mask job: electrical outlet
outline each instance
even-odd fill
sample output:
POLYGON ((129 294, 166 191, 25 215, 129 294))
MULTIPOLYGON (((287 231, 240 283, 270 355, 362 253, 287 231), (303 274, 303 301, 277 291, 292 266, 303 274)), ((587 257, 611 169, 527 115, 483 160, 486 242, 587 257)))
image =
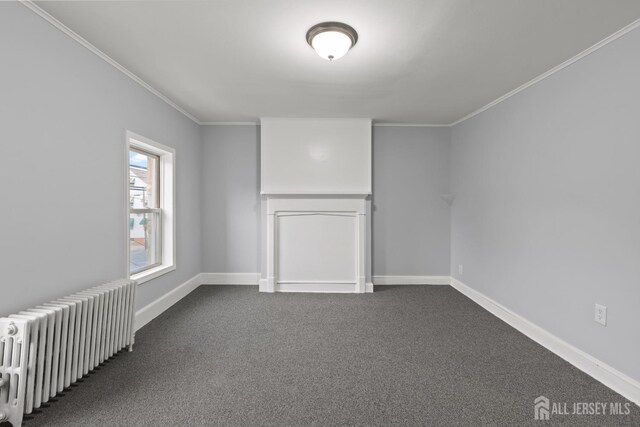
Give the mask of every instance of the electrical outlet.
POLYGON ((603 305, 597 304, 595 304, 595 318, 594 320, 598 323, 604 326, 606 326, 607 320, 607 307, 603 305))
POLYGON ((463 273, 463 266, 464 265, 460 264, 458 266, 458 272, 461 276, 463 273))

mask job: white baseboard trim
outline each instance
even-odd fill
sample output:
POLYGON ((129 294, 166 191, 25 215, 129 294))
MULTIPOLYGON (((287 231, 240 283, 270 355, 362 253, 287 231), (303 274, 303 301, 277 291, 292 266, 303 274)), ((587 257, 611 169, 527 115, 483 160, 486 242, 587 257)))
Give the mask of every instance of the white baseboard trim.
POLYGON ((201 283, 204 285, 259 285, 260 273, 201 273, 202 279, 201 283))
MULTIPOLYGON (((289 292, 312 293, 354 293, 358 294, 365 293, 369 293, 373 292, 373 283, 363 282, 364 288, 361 288, 357 282, 324 281, 282 281, 276 283, 275 286, 274 292, 289 292)), ((266 284, 261 280, 261 286, 265 286, 262 289, 266 292, 266 284)))
POLYGON ((287 282, 283 283, 281 282, 275 285, 275 293, 280 292, 284 293, 288 292, 301 293, 356 293, 356 284, 346 283, 332 283, 310 282, 287 282))
POLYGON ((182 299, 201 285, 201 274, 198 274, 169 292, 137 311, 135 315, 135 330, 137 331, 151 321, 182 299))
POLYGON ((508 309, 490 298, 451 277, 451 286, 503 321, 592 377, 629 400, 640 406, 640 383, 581 350, 569 344, 547 331, 508 309))
POLYGON ((373 276, 373 284, 376 285, 449 285, 451 280, 450 276, 373 276))
MULTIPOLYGON (((279 284, 275 287, 278 288, 273 292, 306 292, 329 293, 335 293, 333 292, 342 293, 353 293, 353 290, 329 290, 325 285, 321 291, 310 289, 300 289, 296 290, 283 288, 281 284, 279 284)), ((260 292, 269 292, 267 287, 268 283, 267 279, 259 279, 260 288, 260 292)), ((373 282, 365 282, 364 287, 364 293, 369 294, 373 292, 373 282)))

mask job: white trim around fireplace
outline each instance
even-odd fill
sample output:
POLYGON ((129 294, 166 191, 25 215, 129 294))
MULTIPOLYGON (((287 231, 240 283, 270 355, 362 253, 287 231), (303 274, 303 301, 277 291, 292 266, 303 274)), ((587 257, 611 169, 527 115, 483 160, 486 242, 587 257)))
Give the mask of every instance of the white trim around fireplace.
POLYGON ((266 206, 264 220, 266 227, 266 236, 263 244, 266 255, 266 267, 260 282, 260 292, 309 292, 364 293, 373 291, 373 283, 367 281, 367 238, 368 234, 367 195, 332 196, 322 195, 265 195, 266 206), (335 226, 346 232, 333 233, 333 241, 329 238, 335 226), (326 235, 327 239, 312 239, 319 234, 326 235), (315 255, 322 254, 322 260, 309 259, 315 255), (295 253, 295 248, 303 248, 300 254, 295 253), (320 261, 323 268, 317 268, 320 261))

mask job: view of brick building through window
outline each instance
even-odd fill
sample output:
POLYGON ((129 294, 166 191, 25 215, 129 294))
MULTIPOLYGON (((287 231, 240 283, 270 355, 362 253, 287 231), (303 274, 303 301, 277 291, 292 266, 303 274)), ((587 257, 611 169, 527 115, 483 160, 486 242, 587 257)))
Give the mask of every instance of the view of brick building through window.
POLYGON ((129 222, 130 272, 134 274, 152 267, 161 263, 160 248, 161 239, 160 232, 161 216, 159 194, 159 160, 158 156, 135 149, 131 149, 129 153, 129 201, 130 211, 129 222))

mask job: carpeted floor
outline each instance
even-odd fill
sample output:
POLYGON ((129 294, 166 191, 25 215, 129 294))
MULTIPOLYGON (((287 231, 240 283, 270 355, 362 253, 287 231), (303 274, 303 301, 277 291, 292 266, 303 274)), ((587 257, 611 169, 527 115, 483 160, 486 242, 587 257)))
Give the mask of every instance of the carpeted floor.
POLYGON ((569 412, 575 402, 627 402, 626 400, 513 329, 448 286, 377 286, 375 294, 357 295, 321 294, 259 294, 256 287, 222 286, 203 286, 138 332, 135 352, 121 354, 26 421, 24 426, 108 426, 265 425, 279 426, 302 425, 473 425, 640 425, 640 409, 631 403, 631 416, 607 416, 552 415, 549 422, 534 421, 534 399, 543 394, 553 402, 566 402, 569 412))

